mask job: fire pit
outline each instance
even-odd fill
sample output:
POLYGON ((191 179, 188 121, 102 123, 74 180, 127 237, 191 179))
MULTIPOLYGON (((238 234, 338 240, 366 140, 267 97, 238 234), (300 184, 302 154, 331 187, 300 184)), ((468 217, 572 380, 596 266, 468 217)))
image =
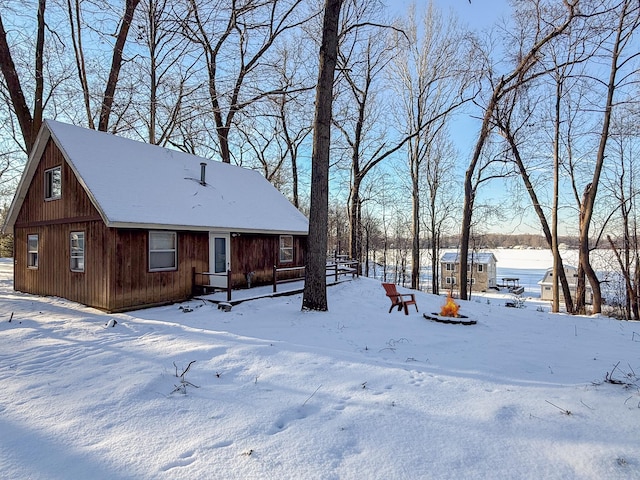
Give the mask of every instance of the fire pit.
POLYGON ((441 308, 440 313, 423 314, 424 318, 441 323, 468 325, 473 325, 477 323, 477 321, 468 319, 468 317, 459 313, 460 306, 456 304, 450 292, 449 293, 444 304, 441 308))

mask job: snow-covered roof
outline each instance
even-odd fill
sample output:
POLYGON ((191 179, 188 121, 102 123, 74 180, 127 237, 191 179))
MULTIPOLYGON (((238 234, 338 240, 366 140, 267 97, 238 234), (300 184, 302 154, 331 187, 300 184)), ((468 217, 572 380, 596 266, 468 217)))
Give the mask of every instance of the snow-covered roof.
MULTIPOLYGON (((472 262, 478 264, 488 264, 493 262, 497 262, 497 260, 493 253, 487 252, 476 252, 474 253, 469 253, 467 259, 468 257, 468 262, 472 262)), ((441 259, 441 263, 459 263, 459 254, 456 252, 447 252, 442 255, 441 259)))
POLYGON ((43 124, 32 153, 27 163, 7 220, 7 227, 11 230, 40 158, 49 138, 53 139, 104 220, 109 227, 164 228, 188 230, 222 230, 246 232, 308 234, 308 219, 257 171, 201 158, 193 155, 101 132, 46 119, 43 124), (201 184, 201 161, 206 164, 206 185, 201 184))
MULTIPOLYGON (((563 265, 565 273, 567 280, 570 285, 577 285, 577 267, 570 265, 563 265)), ((552 272, 553 274, 553 267, 549 267, 545 272, 544 277, 537 283, 540 285, 552 285, 553 281, 552 272)), ((590 288, 590 286, 587 281, 587 287, 590 288)))

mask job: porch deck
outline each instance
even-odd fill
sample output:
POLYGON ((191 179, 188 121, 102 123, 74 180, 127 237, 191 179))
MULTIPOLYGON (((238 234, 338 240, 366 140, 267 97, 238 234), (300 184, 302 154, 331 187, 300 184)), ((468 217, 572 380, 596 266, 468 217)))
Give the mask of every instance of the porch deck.
MULTIPOLYGON (((273 292, 273 286, 267 285, 242 289, 232 290, 232 299, 228 302, 226 290, 203 295, 197 295, 192 298, 209 302, 216 304, 225 303, 232 305, 236 305, 246 301, 264 298, 273 298, 283 296, 292 296, 303 292, 304 288, 304 280, 279 284, 277 292, 273 292)), ((345 276, 344 278, 340 278, 336 281, 327 279, 327 287, 335 285, 343 282, 352 280, 352 278, 345 276)))

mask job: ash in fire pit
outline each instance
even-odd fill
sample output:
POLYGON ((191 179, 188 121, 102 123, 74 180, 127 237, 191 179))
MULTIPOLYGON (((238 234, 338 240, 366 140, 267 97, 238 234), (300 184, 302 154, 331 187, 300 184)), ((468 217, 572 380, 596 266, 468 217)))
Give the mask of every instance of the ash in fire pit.
POLYGON ((477 321, 468 319, 468 317, 459 313, 460 306, 456 304, 450 292, 449 293, 444 304, 441 308, 440 313, 423 314, 424 318, 442 323, 456 324, 469 325, 473 325, 477 323, 477 321))

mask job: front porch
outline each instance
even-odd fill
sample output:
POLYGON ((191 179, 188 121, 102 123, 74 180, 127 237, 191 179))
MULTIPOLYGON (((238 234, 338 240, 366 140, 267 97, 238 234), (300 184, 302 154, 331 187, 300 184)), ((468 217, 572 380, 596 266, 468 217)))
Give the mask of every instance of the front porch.
MULTIPOLYGON (((255 286, 248 288, 222 288, 197 282, 196 278, 204 279, 213 274, 205 272, 194 272, 194 298, 218 304, 236 305, 245 301, 262 298, 286 296, 302 293, 304 289, 304 267, 278 269, 274 267, 272 284, 255 286), (278 272, 289 272, 293 270, 297 270, 296 276, 292 278, 287 274, 284 279, 279 277, 278 272)), ((359 275, 357 262, 352 260, 332 258, 327 262, 326 274, 328 287, 344 281, 350 280, 359 275)), ((227 278, 226 284, 230 286, 231 271, 221 275, 227 278)))

